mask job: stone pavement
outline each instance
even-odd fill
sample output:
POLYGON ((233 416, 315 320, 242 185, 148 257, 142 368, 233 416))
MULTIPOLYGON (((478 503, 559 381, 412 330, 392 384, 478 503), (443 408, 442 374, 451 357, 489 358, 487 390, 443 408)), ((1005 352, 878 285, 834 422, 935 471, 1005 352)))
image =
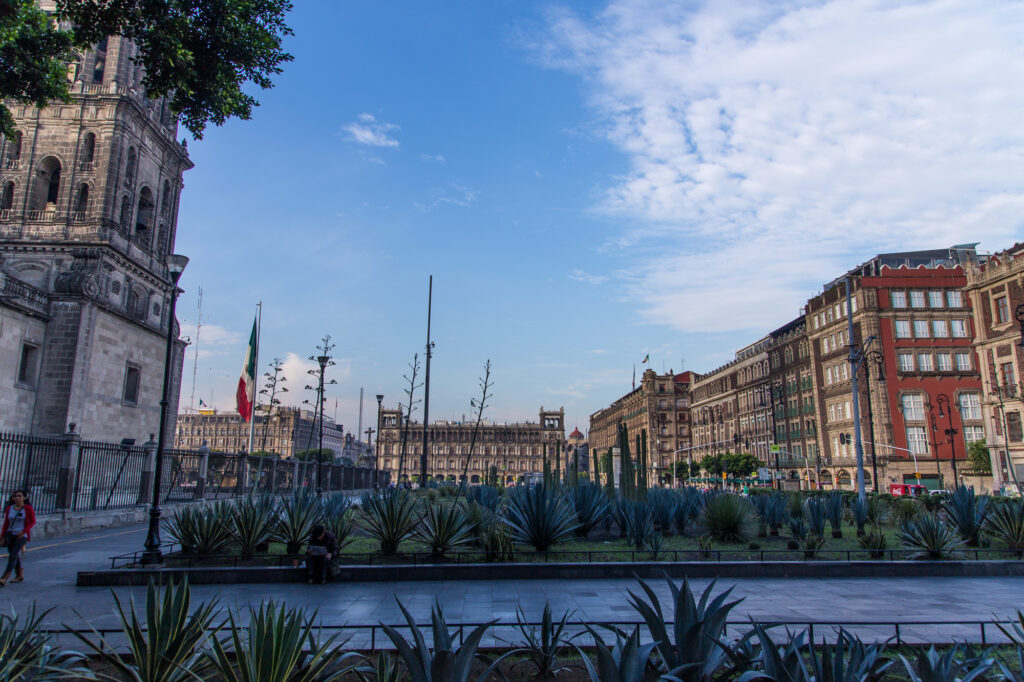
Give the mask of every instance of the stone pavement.
MULTIPOLYGON (((193 603, 218 597, 223 606, 242 607, 272 598, 293 606, 319 609, 319 621, 329 626, 392 624, 403 622, 396 597, 411 611, 417 622, 428 623, 435 596, 440 602, 450 623, 476 623, 497 619, 514 623, 518 604, 522 606, 528 619, 537 620, 547 599, 557 616, 566 610, 576 611, 573 619, 594 622, 626 622, 639 620, 628 602, 628 591, 639 589, 634 580, 613 579, 580 581, 540 580, 331 584, 322 586, 298 584, 214 586, 193 586, 193 603)), ((903 628, 901 635, 911 641, 980 641, 980 626, 935 626, 935 621, 987 621, 1011 618, 1017 609, 1024 609, 1024 583, 1018 578, 922 578, 886 579, 755 579, 720 581, 718 589, 734 586, 733 596, 744 600, 732 613, 731 621, 761 620, 800 623, 884 623, 894 621, 923 623, 903 628)), ((39 608, 54 608, 45 621, 51 626, 111 628, 117 625, 111 593, 108 588, 81 588, 74 586, 77 570, 109 568, 109 556, 141 549, 147 528, 140 526, 32 542, 25 557, 26 581, 0 589, 0 611, 22 611, 35 602, 39 608)), ((893 627, 860 625, 853 630, 871 640, 892 637, 893 627)), ((669 615, 669 592, 664 580, 651 581, 669 615)), ((115 590, 124 602, 130 593, 141 601, 145 590, 119 587, 115 590)), ((353 632, 359 645, 368 643, 369 631, 353 632)), ((1001 638, 994 626, 985 631, 990 641, 1001 638)), ((708 580, 693 580, 694 590, 703 590, 708 580)), ((832 629, 822 625, 815 630, 823 635, 832 629)), ((498 636, 512 637, 507 628, 498 636)))

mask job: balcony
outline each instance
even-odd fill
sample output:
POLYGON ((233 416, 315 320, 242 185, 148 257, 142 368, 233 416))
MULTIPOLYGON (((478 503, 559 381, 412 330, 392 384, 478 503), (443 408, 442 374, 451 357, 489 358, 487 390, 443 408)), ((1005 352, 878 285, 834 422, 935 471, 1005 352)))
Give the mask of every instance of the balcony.
POLYGON ((26 213, 26 220, 33 222, 54 222, 57 217, 57 210, 31 210, 26 213))
POLYGON ((8 160, 4 162, 4 170, 17 170, 19 167, 19 160, 15 159, 16 160, 8 160))
POLYGON ((95 164, 92 162, 79 162, 79 170, 83 172, 93 172, 95 164))

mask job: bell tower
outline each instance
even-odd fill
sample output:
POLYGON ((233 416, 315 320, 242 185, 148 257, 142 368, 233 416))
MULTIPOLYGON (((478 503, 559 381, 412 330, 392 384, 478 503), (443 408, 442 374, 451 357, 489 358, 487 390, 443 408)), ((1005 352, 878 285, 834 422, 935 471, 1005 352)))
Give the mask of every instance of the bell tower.
MULTIPOLYGON (((142 67, 131 60, 137 53, 132 42, 112 36, 77 57, 68 69, 70 102, 55 101, 42 109, 9 101, 17 132, 9 138, 0 137, 0 429, 41 434, 63 434, 70 422, 78 423, 82 437, 108 440, 131 436, 141 443, 157 430, 171 286, 166 258, 174 249, 183 173, 192 167, 185 143, 176 141, 177 123, 166 98, 149 99, 142 88, 142 67)), ((184 344, 179 338, 173 354, 171 415, 176 414, 184 344)), ((174 418, 168 420, 169 435, 173 434, 174 418)))

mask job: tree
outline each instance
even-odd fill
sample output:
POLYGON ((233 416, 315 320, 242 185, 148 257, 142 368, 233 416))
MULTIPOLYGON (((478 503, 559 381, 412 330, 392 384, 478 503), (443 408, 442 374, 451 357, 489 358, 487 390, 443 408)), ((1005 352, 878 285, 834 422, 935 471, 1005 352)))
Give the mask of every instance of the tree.
MULTIPOLYGON (((489 358, 485 363, 483 376, 479 378, 479 384, 481 391, 481 396, 479 399, 471 398, 471 407, 476 409, 477 413, 468 451, 464 465, 461 480, 466 481, 470 464, 474 451, 480 428, 482 422, 482 418, 488 399, 492 396, 489 392, 491 387, 490 372, 491 374, 491 364, 489 358)), ((461 492, 461 489, 456 495, 456 500, 461 492)))
POLYGON ((310 449, 301 451, 295 454, 295 459, 302 461, 317 461, 317 454, 319 451, 319 461, 325 463, 329 463, 333 462, 334 456, 334 451, 326 448, 318 450, 316 449, 310 449))
POLYGON ((684 461, 675 463, 675 476, 673 482, 674 483, 678 480, 687 480, 691 475, 688 462, 684 461))
POLYGON ((715 477, 720 477, 723 470, 724 456, 719 454, 717 455, 708 455, 702 458, 700 464, 700 468, 709 475, 715 477))
POLYGON ((277 395, 288 391, 287 387, 278 385, 288 379, 282 374, 283 362, 279 357, 275 357, 269 365, 270 371, 264 374, 266 381, 264 388, 260 390, 260 394, 267 396, 267 414, 263 425, 260 448, 265 449, 268 436, 270 422, 275 407, 279 406, 281 402, 277 395))
POLYGON ((727 453, 724 456, 724 466, 729 476, 735 478, 745 478, 756 472, 761 462, 754 456, 748 453, 727 453))
MULTIPOLYGON (((411 374, 402 376, 408 381, 408 386, 404 391, 407 397, 406 406, 406 412, 403 425, 398 470, 398 482, 402 480, 412 413, 416 404, 422 401, 414 399, 416 389, 422 387, 424 383, 416 384, 416 380, 419 369, 418 353, 415 353, 413 362, 409 364, 411 374)), ((399 412, 401 416, 402 405, 400 401, 399 406, 399 412)))
POLYGON ((968 453, 969 469, 974 472, 988 474, 992 474, 990 452, 984 440, 979 440, 970 443, 968 446, 968 453))
MULTIPOLYGON (((56 17, 60 23, 57 27, 29 0, 0 0, 0 96, 42 106, 49 100, 68 98, 66 67, 74 49, 84 50, 113 34, 132 40, 139 53, 132 59, 144 67, 143 86, 151 97, 168 97, 171 110, 195 137, 200 139, 207 124, 221 125, 230 117, 249 119, 258 101, 244 90, 251 84, 267 90, 273 85, 271 80, 293 57, 281 49, 284 37, 293 33, 284 21, 293 4, 286 0, 58 0, 56 17)), ((6 135, 14 134, 10 112, 0 104, 0 118, 6 135)))

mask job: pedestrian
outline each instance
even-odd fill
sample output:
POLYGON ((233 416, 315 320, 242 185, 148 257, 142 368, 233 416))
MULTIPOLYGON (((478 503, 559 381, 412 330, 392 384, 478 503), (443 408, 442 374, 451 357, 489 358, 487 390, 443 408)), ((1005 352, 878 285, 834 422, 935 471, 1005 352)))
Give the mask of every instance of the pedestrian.
POLYGON ((329 564, 337 551, 336 537, 322 525, 318 525, 313 528, 308 544, 306 565, 307 564, 308 584, 324 584, 327 578, 329 564))
POLYGON ((30 539, 30 532, 36 521, 35 513, 27 498, 25 491, 17 489, 11 496, 4 511, 3 524, 0 534, 0 544, 8 548, 8 561, 7 566, 0 580, 0 586, 5 586, 13 570, 17 573, 12 582, 20 582, 25 578, 21 561, 21 554, 25 545, 30 539))

